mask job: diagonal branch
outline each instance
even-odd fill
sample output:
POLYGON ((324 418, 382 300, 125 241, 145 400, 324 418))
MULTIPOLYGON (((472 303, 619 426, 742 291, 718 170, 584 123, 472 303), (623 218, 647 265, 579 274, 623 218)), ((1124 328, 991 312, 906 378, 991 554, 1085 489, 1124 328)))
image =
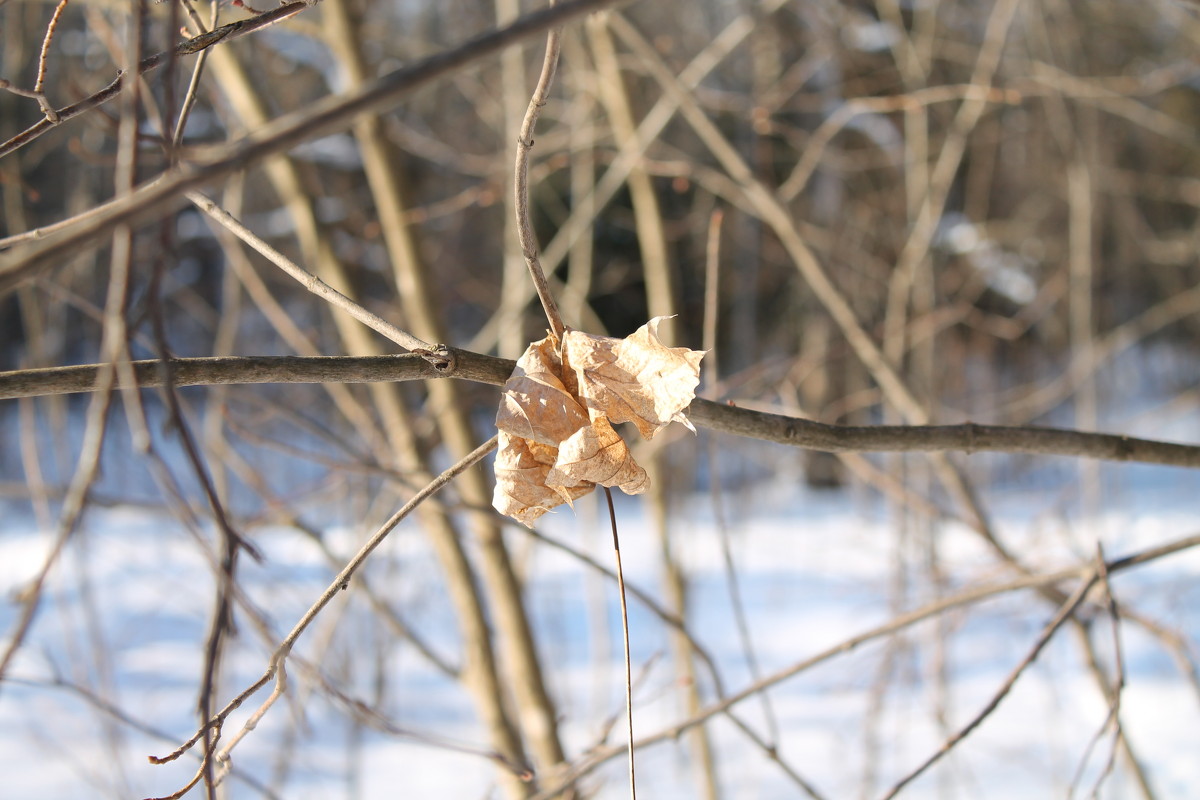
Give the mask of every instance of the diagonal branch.
POLYGON ((976 729, 1000 704, 1011 691, 1022 674, 1036 659, 1058 630, 1075 612, 1099 577, 1098 571, 1094 571, 1079 582, 1075 590, 1059 609, 1055 616, 1044 628, 1027 654, 1013 669, 999 688, 985 705, 971 720, 945 740, 942 746, 917 767, 894 784, 882 800, 890 800, 899 794, 902 789, 926 771, 976 729))
MULTIPOLYGON (((494 436, 434 479, 388 519, 344 566, 321 595, 310 607, 276 648, 263 675, 247 687, 201 727, 194 735, 166 757, 150 757, 151 763, 162 764, 175 760, 192 747, 210 730, 220 728, 232 713, 273 679, 277 682, 274 690, 252 715, 242 728, 215 757, 218 762, 228 765, 230 751, 249 733, 286 690, 287 683, 285 663, 296 643, 311 623, 331 601, 347 588, 358 569, 372 553, 413 510, 491 452, 497 446, 494 436)), ((169 797, 180 797, 192 784, 169 797)), ((518 765, 508 765, 514 769, 524 769, 518 765)))
MULTIPOLYGON (((357 116, 390 108, 405 94, 497 52, 527 36, 561 25, 573 18, 617 3, 621 0, 575 0, 524 16, 509 26, 482 34, 459 46, 431 56, 383 76, 346 95, 328 97, 283 116, 206 157, 166 173, 131 194, 96 207, 96 212, 48 241, 23 245, 0 257, 0 297, 58 260, 75 254, 121 224, 162 217, 173 212, 182 200, 181 195, 308 141, 345 129, 357 116)), ((293 3, 282 9, 305 4, 293 3)))
POLYGON ((297 265, 248 229, 237 219, 199 192, 187 192, 186 197, 201 210, 233 233, 301 284, 309 291, 410 351, 433 358, 436 346, 423 341, 393 325, 352 300, 317 277, 297 265))
MULTIPOLYGON (((638 749, 675 741, 685 732, 772 686, 777 685, 832 659, 854 651, 867 642, 907 629, 920 622, 940 615, 952 609, 968 606, 1002 595, 1048 586, 1071 580, 1087 580, 1096 573, 1096 564, 1090 563, 1038 575, 1026 575, 1003 584, 973 588, 904 613, 775 672, 711 704, 700 713, 638 739, 638 749)), ((1109 575, 1152 562, 1200 546, 1200 533, 1182 538, 1106 562, 1103 569, 1109 575)), ((625 751, 623 745, 612 744, 594 750, 578 762, 570 775, 564 777, 564 784, 578 780, 608 762, 623 755, 625 751)), ((561 789, 561 785, 542 789, 532 800, 551 800, 561 789)))
MULTIPOLYGON (((174 49, 160 52, 141 60, 138 65, 138 76, 155 70, 172 59, 201 52, 221 42, 230 41, 278 22, 307 8, 311 3, 296 0, 249 19, 233 22, 179 43, 174 49)), ((123 71, 102 89, 77 102, 59 109, 43 106, 46 115, 43 119, 6 141, 0 144, 0 158, 30 143, 58 125, 105 103, 120 94, 123 78, 123 71)), ((46 54, 44 46, 41 56, 36 93, 44 99, 42 84, 46 54)), ((65 2, 57 8, 51 26, 55 24, 65 2)), ((47 32, 46 47, 53 30, 52 26, 47 32)))

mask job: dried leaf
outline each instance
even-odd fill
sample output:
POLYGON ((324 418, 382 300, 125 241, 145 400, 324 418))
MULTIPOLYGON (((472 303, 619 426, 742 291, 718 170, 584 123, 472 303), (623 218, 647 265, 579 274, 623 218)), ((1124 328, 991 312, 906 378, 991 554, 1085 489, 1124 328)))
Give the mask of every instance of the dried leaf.
POLYGON ((632 421, 648 439, 674 419, 692 427, 681 412, 693 399, 702 352, 663 346, 657 335, 658 317, 625 340, 568 332, 564 335, 562 359, 557 349, 557 341, 549 337, 529 345, 506 386, 496 419, 501 438, 495 466, 497 482, 492 505, 499 511, 528 525, 552 508, 587 494, 597 485, 616 487, 632 495, 646 490, 649 476, 635 461, 612 423, 632 421))
POLYGON ((694 398, 694 391, 699 382, 699 364, 705 353, 684 348, 669 348, 658 339, 657 328, 663 317, 656 317, 625 339, 595 336, 570 330, 564 336, 563 358, 575 375, 581 400, 593 419, 600 413, 614 423, 633 422, 644 437, 651 438, 672 421, 678 421, 695 431, 682 412, 694 398))
POLYGON ((592 424, 580 429, 560 445, 555 467, 545 476, 548 485, 569 488, 582 485, 600 485, 619 488, 627 494, 639 494, 648 487, 648 475, 635 461, 621 437, 602 416, 592 424))
POLYGON ((567 390, 561 379, 563 368, 552 339, 548 337, 530 345, 519 360, 512 376, 506 383, 496 423, 500 430, 526 439, 556 446, 581 428, 590 424, 590 418, 575 396, 567 390))
POLYGON ((499 447, 495 461, 496 483, 492 505, 502 513, 530 526, 535 520, 554 507, 574 500, 592 491, 594 485, 550 488, 546 479, 555 462, 558 452, 556 448, 501 432, 499 436, 499 447))

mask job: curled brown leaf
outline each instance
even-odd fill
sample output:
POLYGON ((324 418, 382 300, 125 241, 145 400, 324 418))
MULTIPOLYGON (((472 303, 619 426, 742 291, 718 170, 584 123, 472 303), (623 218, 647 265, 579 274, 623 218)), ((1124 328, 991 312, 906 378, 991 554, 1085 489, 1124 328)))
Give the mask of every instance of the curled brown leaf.
POLYGON ((555 489, 548 486, 546 478, 557 458, 557 448, 524 439, 501 431, 495 465, 496 478, 493 505, 498 511, 526 525, 530 525, 550 509, 588 494, 594 487, 590 485, 555 489))
POLYGON ((688 349, 667 347, 659 339, 657 328, 663 317, 656 317, 625 339, 601 337, 570 330, 564 336, 564 359, 575 374, 582 402, 591 414, 604 414, 612 423, 633 422, 644 437, 651 438, 672 421, 677 421, 694 430, 682 412, 692 401, 699 381, 699 364, 705 353, 688 349))
POLYGON ((627 494, 639 494, 648 487, 648 476, 633 458, 625 443, 607 420, 600 416, 591 424, 580 429, 560 445, 555 467, 546 475, 547 485, 567 487, 599 485, 619 488, 627 494))
POLYGON ((500 440, 496 463, 496 486, 493 503, 497 510, 527 525, 551 509, 589 493, 596 485, 616 487, 631 495, 645 491, 649 482, 646 472, 637 464, 612 423, 633 422, 648 439, 674 420, 693 428, 681 412, 693 400, 702 352, 664 346, 657 336, 658 317, 625 339, 593 336, 573 331, 565 332, 560 357, 557 338, 548 337, 528 346, 506 386, 497 416, 500 440))

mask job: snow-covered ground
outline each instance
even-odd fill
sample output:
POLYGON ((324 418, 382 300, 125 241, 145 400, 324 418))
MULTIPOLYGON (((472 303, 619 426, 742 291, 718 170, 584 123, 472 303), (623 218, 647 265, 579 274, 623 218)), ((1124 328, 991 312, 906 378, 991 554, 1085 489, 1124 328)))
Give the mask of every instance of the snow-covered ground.
MULTIPOLYGON (((192 733, 213 587, 204 547, 174 519, 157 512, 127 506, 93 510, 51 577, 36 624, 0 692, 0 796, 16 798, 143 797, 170 794, 191 777, 194 759, 152 766, 146 756, 167 754, 192 733)), ((981 709, 1032 645, 1055 609, 1024 590, 960 608, 817 664, 735 709, 765 740, 777 726, 780 757, 828 798, 878 797, 981 709)), ((298 662, 290 693, 234 751, 235 769, 285 798, 499 797, 489 761, 442 744, 487 750, 469 698, 375 617, 360 592, 350 591, 325 610, 295 652, 344 695, 365 701, 410 736, 362 730, 298 662)), ((935 527, 940 587, 931 576, 929 532, 916 526, 902 537, 886 505, 865 491, 814 494, 798 488, 797 476, 782 469, 773 480, 725 496, 728 534, 761 676, 780 670, 939 596, 1014 578, 964 526, 947 522, 935 527)), ((1105 722, 1108 707, 1081 657, 1078 634, 1065 627, 976 732, 901 796, 915 798, 1087 797, 1113 747, 1110 728, 1088 749, 1105 722)), ((595 744, 615 717, 607 743, 623 742, 621 645, 614 585, 573 557, 512 531, 512 550, 529 586, 527 595, 568 750, 576 756, 595 744)), ((1105 506, 1090 517, 1062 514, 1059 491, 1019 487, 986 495, 1005 543, 1040 570, 1074 565, 1091 556, 1098 540, 1111 558, 1200 531, 1195 503, 1200 477, 1186 471, 1134 467, 1102 471, 1105 506)), ((1128 621, 1120 629, 1126 676, 1119 717, 1160 798, 1194 798, 1200 782, 1200 694, 1161 642, 1128 621)), ((262 565, 243 559, 240 574, 250 603, 270 624, 263 632, 243 610, 219 695, 222 703, 261 674, 271 650, 334 574, 311 539, 286 528, 259 528, 252 535, 266 557, 262 565)), ((690 629, 715 658, 727 693, 753 681, 739 640, 712 497, 701 492, 672 509, 673 547, 690 581, 690 629)), ((457 660, 454 623, 430 553, 414 524, 404 524, 374 556, 366 572, 374 587, 440 655, 457 660)), ((1200 552, 1188 551, 1113 578, 1117 601, 1180 634, 1193 659, 1200 655, 1200 552)), ((631 604, 638 736, 651 735, 685 718, 683 688, 669 656, 667 627, 635 600, 631 604)), ((719 715, 709 725, 721 784, 728 798, 796 798, 797 785, 732 723, 719 715)), ((10 635, 19 611, 14 596, 37 570, 52 537, 23 513, 0 517, 0 630, 10 635)), ((626 578, 661 598, 661 550, 639 498, 618 503, 626 578)), ((639 751, 638 790, 647 798, 697 797, 685 737, 639 751)), ((548 520, 543 532, 612 565, 607 522, 590 498, 548 520)), ((626 797, 624 761, 618 757, 584 779, 602 797, 626 797)), ((1138 797, 1120 754, 1100 797, 1138 797)), ((334 551, 348 555, 369 532, 366 527, 328 531, 334 551)), ((1088 612, 1106 669, 1114 657, 1107 618, 1088 612)), ((262 792, 238 777, 228 780, 229 798, 260 797, 262 792)), ((225 736, 237 731, 265 691, 231 717, 225 736)), ((707 702, 716 696, 703 670, 699 679, 707 702)))

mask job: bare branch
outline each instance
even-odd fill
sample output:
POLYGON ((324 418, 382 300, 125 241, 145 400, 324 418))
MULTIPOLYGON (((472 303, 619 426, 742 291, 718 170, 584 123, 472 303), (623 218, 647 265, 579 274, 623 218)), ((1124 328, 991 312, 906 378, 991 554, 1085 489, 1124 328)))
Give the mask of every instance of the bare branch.
MULTIPOLYGON (((174 386, 193 386, 274 383, 365 383, 431 379, 451 376, 494 385, 502 385, 511 373, 513 362, 451 348, 455 363, 450 371, 442 371, 419 355, 403 354, 357 357, 297 357, 293 356, 193 358, 168 359, 174 386)), ((0 373, 0 400, 29 396, 42 396, 96 391, 101 365, 84 365, 15 371, 0 373)), ((151 388, 163 385, 160 359, 132 362, 139 387, 151 388)))
POLYGON ((554 28, 548 34, 543 67, 522 123, 516 150, 514 189, 518 239, 535 288, 555 337, 561 340, 564 327, 555 299, 551 293, 539 259, 538 248, 529 213, 528 163, 530 151, 534 145, 533 133, 536 123, 547 100, 558 62, 561 45, 561 28, 554 28))
MULTIPOLYGON (((1066 456, 1200 468, 1200 446, 1108 434, 1046 427, 984 425, 973 423, 932 426, 840 426, 696 399, 685 412, 695 425, 716 431, 827 452, 998 452, 1066 456)), ((417 355, 305 358, 288 356, 169 359, 174 386, 270 383, 385 382, 449 377, 502 386, 516 365, 509 360, 448 347, 444 351, 453 365, 444 370, 417 355)), ((0 372, 0 400, 26 397, 95 391, 102 364, 0 372)), ((162 386, 161 360, 132 362, 139 387, 162 386)))
POLYGON ((891 800, 907 785, 922 774, 972 732, 996 709, 1011 690, 1021 675, 1035 660, 1057 631, 1072 615, 1085 598, 1088 591, 1099 578, 1098 571, 1093 571, 1084 579, 1080 581, 1076 589, 1059 610, 1053 619, 1045 627, 1027 654, 1014 668, 991 699, 968 723, 949 737, 935 753, 895 784, 884 796, 884 800, 891 800))
MULTIPOLYGON (((357 570, 401 521, 423 502, 437 493, 467 469, 477 463, 495 448, 497 441, 495 436, 436 477, 384 523, 346 564, 322 594, 305 613, 276 648, 263 675, 239 694, 179 748, 163 758, 151 757, 151 763, 161 764, 176 759, 202 738, 209 730, 218 729, 232 711, 274 678, 277 684, 267 699, 250 717, 243 727, 220 752, 215 754, 217 761, 228 764, 230 751, 254 727, 286 689, 285 662, 300 637, 320 612, 339 594, 346 589, 357 570)), ((171 797, 180 796, 185 789, 171 797)))
MULTIPOLYGON (((279 118, 251 134, 220 149, 212 155, 172 170, 127 197, 116 199, 97 208, 97 213, 61 235, 46 242, 17 247, 12 254, 0 259, 0 297, 50 264, 70 255, 123 223, 161 217, 174 212, 183 194, 308 141, 343 129, 358 115, 390 109, 405 94, 486 57, 523 38, 560 25, 573 18, 616 3, 621 0, 576 0, 525 16, 510 26, 482 34, 455 48, 437 54, 383 76, 342 97, 330 96, 279 118)), ((293 13, 308 5, 299 1, 276 9, 274 15, 288 8, 293 13)), ((224 38, 231 34, 226 26, 201 36, 224 38)))
POLYGON ((432 357, 437 346, 425 342, 402 330, 364 308, 314 275, 304 270, 252 232, 238 220, 206 197, 196 192, 188 192, 187 197, 195 205, 297 281, 306 289, 336 307, 348 313, 360 322, 408 350, 432 357))
MULTIPOLYGON (((705 708, 700 714, 639 739, 637 745, 638 749, 666 742, 674 742, 685 732, 772 686, 789 679, 837 656, 851 652, 866 642, 898 632, 950 610, 1014 592, 1050 586, 1069 580, 1089 579, 1097 573, 1095 563, 1090 563, 1045 574, 1023 576, 1007 583, 968 590, 901 614, 886 622, 854 636, 763 678, 705 708)), ((1107 562, 1104 567, 1108 575, 1199 546, 1200 533, 1107 562)), ((595 751, 572 771, 566 780, 575 781, 625 752, 624 746, 613 745, 595 751)), ((544 788, 532 800, 547 800, 556 797, 562 786, 544 788)))
POLYGON ((69 0, 59 0, 48 25, 39 55, 37 75, 33 92, 38 96, 37 100, 47 120, 52 123, 56 123, 60 120, 57 112, 49 103, 44 94, 44 85, 49 49, 62 14, 69 0))
POLYGON ((1045 427, 981 425, 969 422, 955 425, 915 426, 845 426, 825 424, 804 419, 734 407, 697 398, 686 412, 694 424, 714 430, 830 452, 923 452, 960 451, 969 454, 980 452, 999 452, 1071 456, 1106 460, 1162 464, 1186 467, 1200 467, 1200 446, 1164 442, 1117 435, 1045 427))
MULTIPOLYGON (((250 19, 233 22, 180 43, 171 51, 163 51, 141 60, 138 65, 138 75, 153 71, 173 58, 199 53, 218 43, 230 41, 278 22, 310 6, 311 3, 296 0, 250 19)), ((120 74, 102 89, 75 103, 60 109, 45 106, 46 117, 0 145, 0 158, 30 143, 54 127, 105 103, 120 94, 124 74, 120 74)), ((48 30, 45 44, 47 48, 59 13, 65 1, 58 8, 48 30)), ((36 91, 40 96, 42 71, 39 69, 39 87, 36 91)), ((44 68, 45 50, 44 46, 41 63, 44 68)))

